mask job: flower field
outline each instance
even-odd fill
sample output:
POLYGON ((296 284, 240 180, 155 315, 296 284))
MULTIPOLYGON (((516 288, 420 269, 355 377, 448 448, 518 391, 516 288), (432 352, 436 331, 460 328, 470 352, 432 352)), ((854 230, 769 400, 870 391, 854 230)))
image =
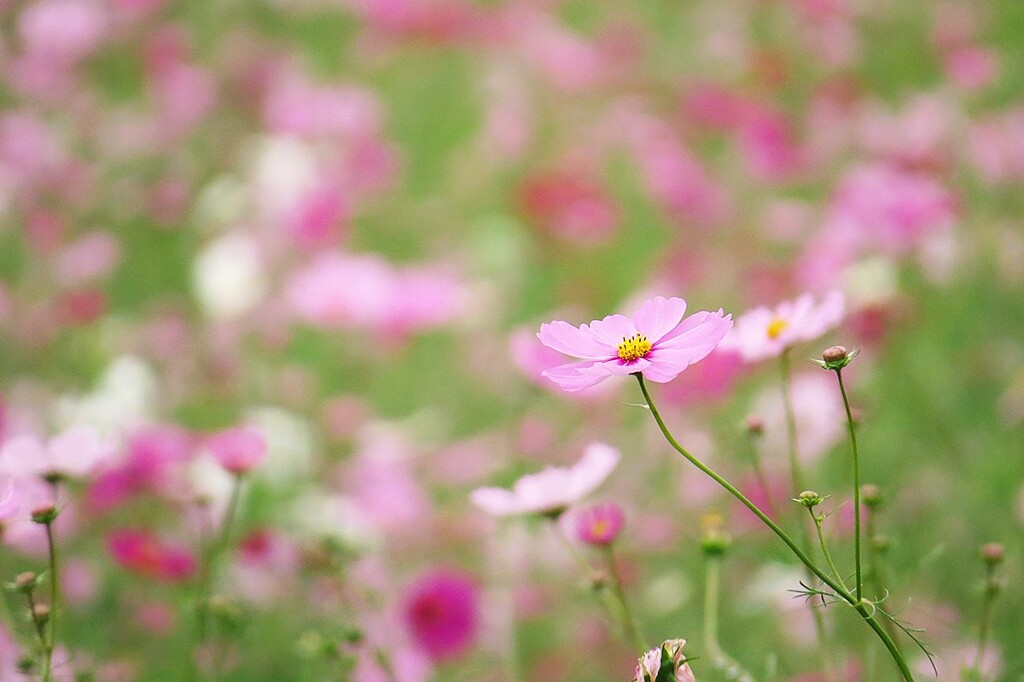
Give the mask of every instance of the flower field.
POLYGON ((1022 562, 1024 544, 1024 5, 1017 0, 642 0, 0 0, 0 682, 269 681, 440 682, 1019 682, 1024 679, 1022 562))

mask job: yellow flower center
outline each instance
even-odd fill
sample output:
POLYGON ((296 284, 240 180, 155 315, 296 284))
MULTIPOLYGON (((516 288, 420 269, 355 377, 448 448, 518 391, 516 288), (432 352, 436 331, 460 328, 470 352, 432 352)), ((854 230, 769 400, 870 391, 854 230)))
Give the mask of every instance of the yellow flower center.
POLYGON ((769 323, 767 330, 767 336, 772 340, 776 340, 786 328, 789 324, 787 320, 777 317, 769 323))
POLYGON ((647 355, 652 350, 652 345, 646 336, 638 334, 632 337, 625 338, 617 347, 619 358, 627 362, 634 361, 647 355))
POLYGON ((608 529, 608 522, 604 519, 592 521, 591 530, 591 535, 594 537, 603 537, 606 533, 608 529))

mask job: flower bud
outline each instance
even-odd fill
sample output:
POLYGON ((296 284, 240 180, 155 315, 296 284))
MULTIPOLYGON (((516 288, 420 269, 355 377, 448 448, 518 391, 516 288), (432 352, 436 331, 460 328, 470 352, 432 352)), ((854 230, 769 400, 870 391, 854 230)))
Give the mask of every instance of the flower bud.
POLYGON ((32 616, 35 622, 41 624, 48 621, 50 614, 50 607, 44 603, 37 603, 32 610, 32 616))
POLYGON ((32 521, 38 524, 45 525, 51 524, 58 516, 59 512, 53 503, 44 503, 32 509, 31 514, 32 521))
POLYGON ((821 360, 815 360, 822 368, 832 370, 840 370, 849 364, 852 360, 860 352, 856 349, 849 351, 845 346, 832 346, 823 351, 821 360))
POLYGON ((12 587, 18 591, 26 593, 31 592, 38 584, 39 576, 31 572, 23 572, 16 577, 12 587))
POLYGON ((807 490, 802 492, 801 492, 797 498, 793 498, 793 500, 810 509, 815 507, 825 500, 814 491, 807 490))
POLYGON ((609 574, 605 571, 601 570, 595 570, 590 573, 589 580, 590 587, 595 591, 599 591, 608 586, 611 581, 609 574))
POLYGON ((761 416, 751 415, 746 418, 745 423, 745 427, 748 434, 752 436, 759 436, 763 435, 766 426, 765 421, 761 416))
POLYGON ((884 535, 879 534, 872 537, 871 542, 874 549, 881 554, 886 553, 891 547, 891 541, 889 537, 884 535))
POLYGON ((880 489, 877 485, 871 484, 866 484, 861 487, 861 499, 864 505, 871 509, 875 509, 881 507, 884 500, 880 489))
POLYGON ((701 541, 701 548, 704 554, 709 557, 724 555, 728 549, 731 543, 731 539, 727 533, 723 530, 724 523, 722 517, 717 514, 705 514, 700 521, 703 528, 703 533, 701 541))
POLYGON ((983 545, 980 551, 980 556, 985 563, 993 566, 997 565, 1003 561, 1005 553, 1004 545, 998 543, 988 543, 983 545))

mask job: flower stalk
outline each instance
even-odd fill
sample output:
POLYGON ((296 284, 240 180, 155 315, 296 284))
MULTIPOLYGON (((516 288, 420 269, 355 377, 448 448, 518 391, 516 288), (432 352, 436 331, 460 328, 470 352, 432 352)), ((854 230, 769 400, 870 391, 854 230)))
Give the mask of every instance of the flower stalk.
POLYGON ((665 423, 652 398, 642 375, 636 374, 639 384, 648 407, 658 426, 669 445, 696 467, 710 477, 759 518, 784 543, 803 565, 833 591, 838 597, 852 606, 867 624, 877 635, 891 655, 905 682, 914 682, 914 677, 905 659, 884 627, 877 621, 876 606, 854 596, 845 587, 816 565, 793 539, 755 504, 724 478, 686 450, 675 438, 665 423))

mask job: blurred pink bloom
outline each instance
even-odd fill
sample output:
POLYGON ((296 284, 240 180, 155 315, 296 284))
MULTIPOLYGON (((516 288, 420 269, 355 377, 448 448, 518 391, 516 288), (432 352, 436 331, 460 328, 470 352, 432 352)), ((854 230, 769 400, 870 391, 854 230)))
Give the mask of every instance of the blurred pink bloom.
POLYGON ((590 545, 603 546, 611 544, 618 536, 624 524, 624 513, 618 504, 609 501, 600 503, 581 509, 576 510, 573 514, 573 521, 577 537, 583 542, 590 545))
POLYGON ((423 329, 441 326, 455 320, 462 311, 465 297, 462 285, 455 277, 441 270, 424 267, 397 268, 383 258, 370 255, 349 255, 331 254, 319 258, 293 275, 287 286, 289 299, 300 318, 321 327, 368 329, 383 334, 400 336, 423 329))
POLYGON ((71 65, 88 55, 98 47, 105 31, 108 18, 99 4, 88 0, 44 0, 30 4, 18 17, 18 30, 25 52, 36 58, 44 58, 51 63, 51 68, 71 65))
POLYGON ((791 178, 804 164, 804 153, 794 139, 788 122, 782 114, 763 107, 757 107, 750 110, 745 114, 739 127, 737 139, 738 146, 749 174, 756 179, 772 181, 783 181, 791 178))
MULTIPOLYGON (((544 376, 545 371, 564 364, 565 355, 541 343, 532 329, 522 328, 512 332, 509 341, 509 350, 513 361, 526 378, 544 388, 557 392, 559 388, 544 376)), ((608 383, 580 390, 573 395, 584 400, 604 397, 616 389, 613 384, 608 383)))
POLYGON ((72 288, 108 275, 117 265, 120 254, 120 244, 111 233, 97 230, 86 234, 74 242, 63 248, 57 257, 56 264, 57 279, 64 287, 72 288))
POLYGON ((608 192, 595 181, 586 177, 580 172, 563 173, 559 172, 539 173, 525 180, 520 190, 521 202, 526 215, 542 229, 560 238, 583 243, 594 243, 609 240, 618 226, 620 218, 618 209, 608 192))
POLYGON ((318 187, 307 193, 299 199, 287 220, 287 230, 300 246, 311 249, 318 249, 336 242, 349 218, 350 209, 348 197, 342 191, 328 187, 318 187))
POLYGON ((660 397, 668 404, 679 406, 688 406, 701 403, 712 403, 728 396, 742 371, 744 363, 741 355, 734 350, 730 350, 720 345, 700 362, 665 386, 660 397))
POLYGON ((662 383, 669 382, 690 365, 704 358, 716 347, 732 326, 731 316, 725 315, 721 309, 715 312, 700 311, 684 319, 687 304, 683 299, 657 297, 644 303, 631 318, 621 315, 612 315, 575 328, 562 320, 542 325, 537 337, 547 346, 564 354, 579 358, 583 361, 566 364, 546 370, 543 374, 566 391, 577 391, 595 384, 611 376, 639 373, 651 381, 662 383))
POLYGON ((44 442, 36 435, 21 435, 8 439, 0 449, 0 471, 19 477, 30 476, 84 478, 92 473, 111 457, 112 451, 110 446, 102 442, 95 428, 85 425, 77 425, 69 428, 44 442))
POLYGON ((953 50, 945 55, 944 64, 946 74, 950 81, 961 89, 971 92, 981 90, 993 83, 999 77, 999 64, 995 55, 991 50, 974 46, 965 46, 953 50))
POLYGON ((410 586, 405 595, 404 617, 405 623, 415 643, 431 658, 437 662, 457 657, 473 645, 479 630, 480 610, 476 584, 472 579, 461 572, 448 569, 438 569, 421 577, 410 586))
POLYGON ((975 169, 985 181, 993 183, 1012 181, 1020 181, 1024 176, 1024 108, 1018 107, 996 115, 982 117, 973 122, 968 132, 968 145, 969 157, 975 169))
POLYGON ((182 547, 164 543, 148 531, 121 529, 112 531, 107 538, 107 548, 114 560, 125 569, 165 582, 176 582, 189 579, 194 575, 197 565, 196 557, 188 550, 182 547))
POLYGON ((261 464, 267 453, 267 446, 263 434, 253 429, 245 427, 238 427, 223 430, 206 439, 205 446, 224 469, 233 474, 237 475, 246 474, 261 464))
POLYGON ((0 522, 11 518, 19 511, 20 505, 20 494, 14 483, 13 479, 8 479, 5 484, 0 485, 0 522))
POLYGON ((816 304, 812 295, 808 293, 793 301, 783 302, 773 309, 762 306, 748 311, 737 319, 735 327, 722 343, 722 347, 739 352, 748 363, 779 356, 784 351, 800 343, 816 339, 839 324, 845 315, 845 299, 841 292, 833 291, 826 295, 820 304, 816 304))
POLYGON ((382 124, 382 108, 376 96, 372 91, 353 86, 328 87, 315 85, 300 77, 281 78, 269 88, 263 110, 264 119, 269 130, 276 133, 304 136, 339 136, 344 139, 363 139, 376 136, 382 124))
POLYGON ((619 451, 604 443, 591 443, 585 450, 581 460, 569 468, 549 467, 537 473, 524 476, 515 483, 512 490, 491 487, 479 488, 471 492, 471 502, 489 514, 500 517, 511 515, 539 513, 558 514, 597 488, 613 471, 620 458, 619 451))
POLYGON ((115 467, 107 469, 96 476, 88 490, 87 500, 94 511, 103 512, 117 506, 136 493, 145 488, 173 496, 175 486, 180 485, 185 465, 192 452, 193 438, 187 431, 175 426, 153 425, 140 430, 132 435, 128 442, 126 458, 124 462, 115 467))

